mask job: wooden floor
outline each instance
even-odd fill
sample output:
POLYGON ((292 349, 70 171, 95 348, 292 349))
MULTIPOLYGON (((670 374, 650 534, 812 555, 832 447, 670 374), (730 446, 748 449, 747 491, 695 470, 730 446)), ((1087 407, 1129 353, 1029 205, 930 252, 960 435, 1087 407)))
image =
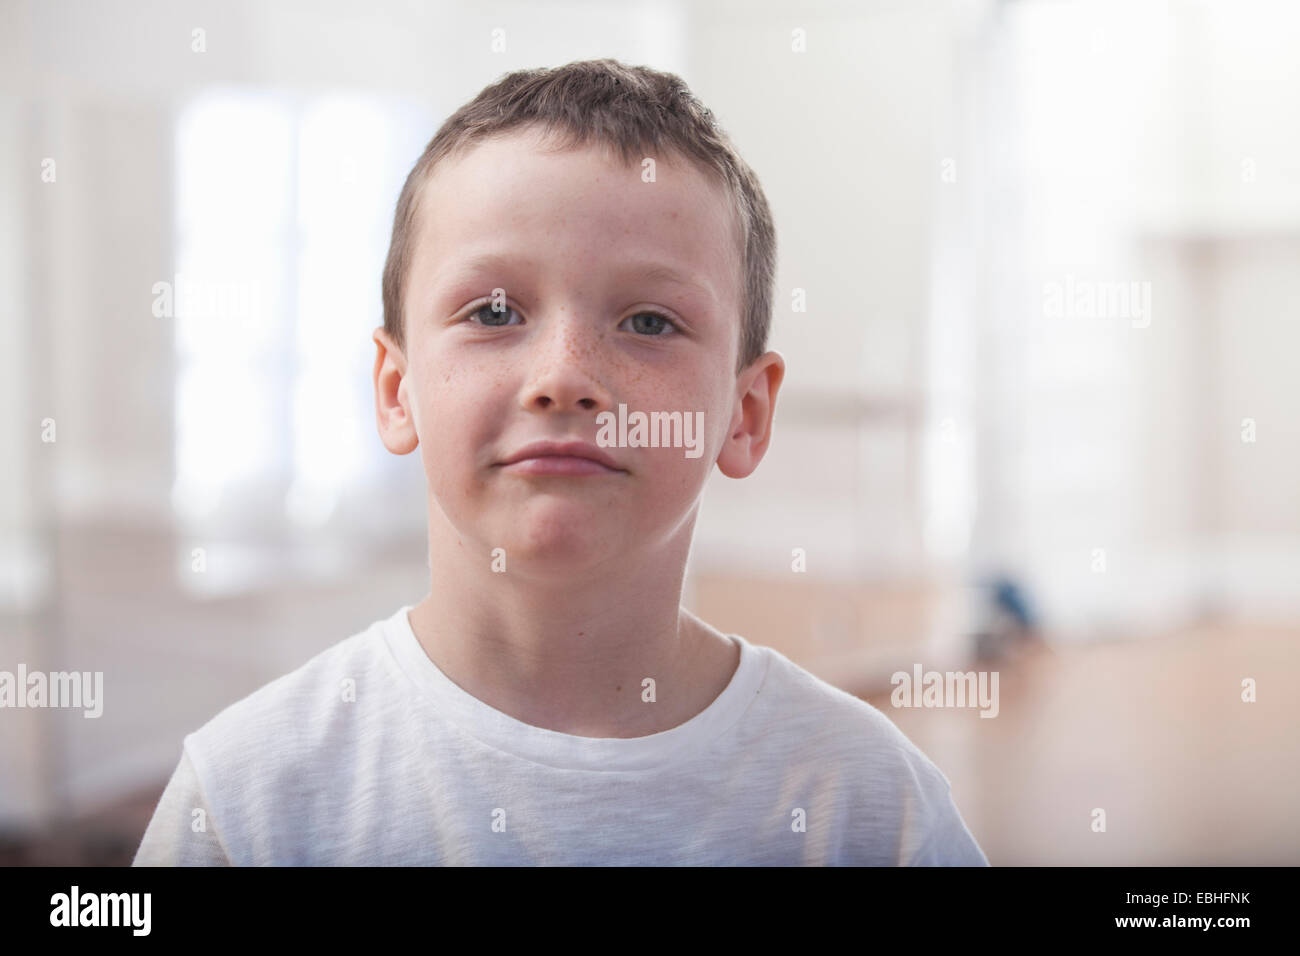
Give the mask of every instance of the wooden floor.
POLYGON ((887 693, 866 698, 888 715, 949 776, 958 808, 993 865, 1300 865, 1300 649, 1300 628, 1293 626, 1225 624, 1199 627, 1137 642, 1082 646, 1037 653, 999 670, 1000 712, 996 719, 980 718, 977 711, 892 708, 887 693), (1255 680, 1257 702, 1242 702, 1242 680, 1255 680), (1105 810, 1106 832, 1092 831, 1093 809, 1105 810))
MULTIPOLYGON (((1269 625, 1224 624, 1197 628, 1140 641, 1045 650, 995 667, 999 672, 999 715, 981 719, 977 710, 907 709, 891 707, 888 692, 866 697, 892 719, 946 773, 963 816, 993 865, 1300 865, 1300 715, 1300 628, 1269 625), (1241 702, 1242 679, 1256 681, 1257 703, 1241 702), (1094 808, 1106 811, 1106 832, 1092 831, 1094 808)), ((18 840, 0 840, 0 865, 129 864, 165 780, 89 818, 18 840)))

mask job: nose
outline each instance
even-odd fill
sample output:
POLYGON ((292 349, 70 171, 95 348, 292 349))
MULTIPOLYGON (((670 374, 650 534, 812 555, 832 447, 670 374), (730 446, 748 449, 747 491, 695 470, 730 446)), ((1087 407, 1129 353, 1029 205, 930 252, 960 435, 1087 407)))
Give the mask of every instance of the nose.
POLYGON ((569 317, 554 317, 530 345, 532 370, 520 394, 521 405, 524 410, 595 411, 611 410, 613 406, 612 392, 603 385, 596 372, 601 367, 600 352, 600 333, 582 326, 582 320, 569 317))

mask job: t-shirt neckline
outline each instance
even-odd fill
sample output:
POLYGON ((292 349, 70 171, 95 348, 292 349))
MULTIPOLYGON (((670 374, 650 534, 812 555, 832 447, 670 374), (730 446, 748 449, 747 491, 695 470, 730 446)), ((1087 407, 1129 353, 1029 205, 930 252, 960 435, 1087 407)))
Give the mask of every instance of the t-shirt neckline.
POLYGON ((561 769, 607 771, 630 771, 650 769, 680 759, 720 736, 736 723, 758 693, 765 676, 767 661, 760 648, 736 634, 726 635, 740 647, 739 664, 725 688, 705 709, 680 725, 652 735, 628 738, 595 738, 567 734, 527 724, 479 700, 447 677, 425 652, 414 633, 408 614, 414 605, 405 605, 384 624, 383 633, 386 645, 400 667, 434 705, 438 714, 486 745, 531 761, 561 769))

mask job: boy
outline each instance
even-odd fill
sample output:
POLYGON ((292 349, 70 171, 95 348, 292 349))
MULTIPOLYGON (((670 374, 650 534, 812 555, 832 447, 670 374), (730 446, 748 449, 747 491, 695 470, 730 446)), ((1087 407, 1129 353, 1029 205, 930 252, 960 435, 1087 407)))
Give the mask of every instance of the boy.
POLYGON ((684 571, 701 493, 714 465, 732 479, 750 475, 766 452, 784 361, 766 348, 776 253, 771 215, 758 181, 707 112, 674 75, 602 60, 507 75, 449 118, 413 169, 399 200, 383 286, 385 315, 374 372, 379 433, 389 452, 420 450, 428 487, 431 593, 236 703, 191 736, 136 856, 136 864, 759 865, 836 864, 988 864, 951 801, 948 780, 880 711, 810 675, 777 652, 719 632, 679 605, 684 571), (626 425, 638 412, 674 423, 652 437, 626 425), (702 424, 693 455, 677 422, 702 424))

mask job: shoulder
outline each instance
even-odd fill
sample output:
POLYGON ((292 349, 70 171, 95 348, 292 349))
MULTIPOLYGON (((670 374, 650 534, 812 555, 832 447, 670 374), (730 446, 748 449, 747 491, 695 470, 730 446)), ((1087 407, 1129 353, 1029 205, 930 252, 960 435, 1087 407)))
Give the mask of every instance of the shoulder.
POLYGON ((755 703, 754 747, 773 746, 772 757, 783 762, 784 778, 807 785, 825 813, 844 817, 846 859, 872 863, 931 863, 984 865, 984 858, 953 804, 949 779, 881 710, 805 670, 772 648, 760 647, 768 672, 755 703))
POLYGON ((772 648, 757 647, 767 659, 767 673, 760 698, 766 697, 763 708, 765 718, 773 723, 773 731, 814 745, 819 755, 878 771, 884 768, 918 785, 947 789, 949 783, 932 761, 878 708, 814 675, 772 648))
POLYGON ((345 705, 355 702, 384 670, 383 637, 379 622, 329 647, 290 672, 275 679, 222 710, 191 736, 201 750, 210 756, 223 750, 234 750, 255 741, 267 747, 282 748, 310 744, 345 723, 350 709, 345 705))
POLYGON ((403 706, 392 692, 395 666, 387 650, 382 620, 320 652, 294 670, 270 682, 224 709, 184 740, 184 750, 219 827, 223 825, 235 854, 257 835, 242 831, 282 812, 307 813, 322 794, 348 778, 347 767, 365 759, 369 743, 384 738, 379 726, 403 706))

